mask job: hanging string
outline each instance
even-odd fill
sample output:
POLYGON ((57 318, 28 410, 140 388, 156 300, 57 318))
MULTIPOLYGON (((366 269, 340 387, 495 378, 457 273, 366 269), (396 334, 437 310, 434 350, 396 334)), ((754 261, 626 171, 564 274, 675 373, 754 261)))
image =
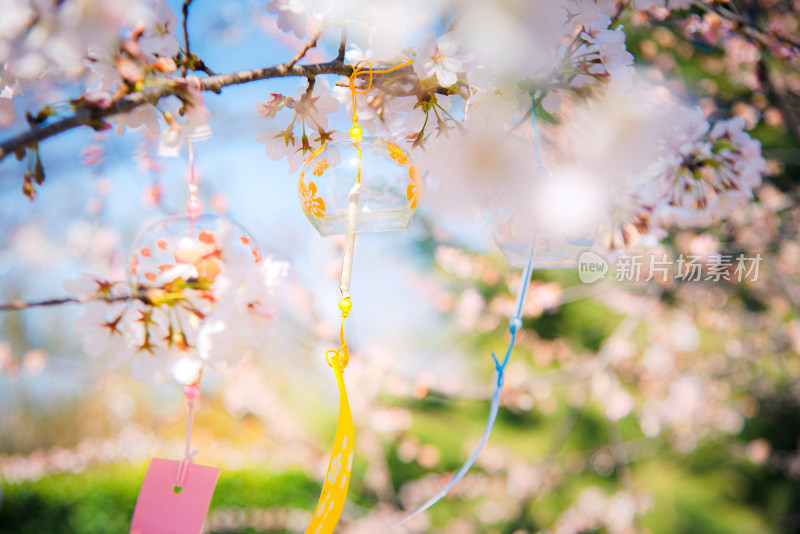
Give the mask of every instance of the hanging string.
MULTIPOLYGON (((195 220, 202 214, 202 203, 198 200, 197 195, 198 190, 197 181, 194 164, 194 153, 192 139, 187 137, 188 152, 189 156, 189 182, 188 187, 191 199, 187 202, 186 209, 191 221, 195 220)), ((202 89, 202 85, 200 80, 197 76, 191 75, 187 77, 188 84, 191 88, 199 93, 202 89)))
MULTIPOLYGON (((532 271, 538 230, 535 226, 526 264, 523 271, 517 296, 514 316, 509 320, 509 330, 511 338, 504 357, 500 362, 493 351, 491 354, 495 367, 496 378, 488 416, 482 436, 478 444, 469 457, 449 482, 427 501, 401 519, 393 526, 399 526, 427 510, 448 494, 464 477, 474 464, 488 441, 498 414, 505 374, 505 370, 510 358, 511 353, 515 345, 517 332, 522 326, 522 311, 532 271)), ((541 156, 538 126, 536 118, 535 99, 531 116, 533 125, 536 161, 539 168, 543 168, 541 156)))
MULTIPOLYGON (((180 462, 176 478, 175 493, 180 492, 185 480, 189 467, 198 451, 191 448, 191 435, 194 411, 194 402, 199 396, 200 392, 198 384, 200 377, 194 383, 183 387, 183 394, 187 400, 188 408, 185 442, 185 450, 184 459, 180 462)), ((194 223, 202 215, 202 205, 197 196, 198 188, 194 162, 194 153, 192 141, 188 139, 189 174, 188 189, 190 198, 186 204, 186 211, 189 218, 190 237, 194 238, 194 223)))
POLYGON ((179 464, 178 471, 176 476, 175 493, 180 492, 185 481, 190 466, 193 462, 194 457, 199 451, 191 448, 191 434, 193 422, 194 408, 194 401, 198 398, 200 393, 197 383, 183 387, 183 392, 188 404, 188 410, 186 431, 185 440, 185 454, 184 458, 179 464))
POLYGON ((540 136, 539 134, 537 116, 535 106, 535 98, 533 92, 531 92, 531 96, 533 104, 531 112, 531 119, 534 135, 535 155, 538 168, 542 169, 543 165, 541 156, 540 141, 540 136))
POLYGON ((194 154, 193 145, 191 140, 187 140, 189 159, 189 178, 188 189, 190 198, 186 204, 186 211, 189 218, 190 236, 194 239, 194 222, 201 216, 203 207, 197 195, 198 191, 197 178, 195 171, 194 160, 194 154))

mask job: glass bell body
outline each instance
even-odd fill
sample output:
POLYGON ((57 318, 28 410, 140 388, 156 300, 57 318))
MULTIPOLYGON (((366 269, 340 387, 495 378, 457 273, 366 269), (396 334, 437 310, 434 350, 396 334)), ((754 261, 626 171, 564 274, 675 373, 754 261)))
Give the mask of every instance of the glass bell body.
POLYGON ((210 214, 206 214, 194 219, 184 215, 171 216, 157 221, 142 231, 136 239, 129 254, 126 275, 130 286, 157 286, 161 280, 187 277, 210 282, 230 263, 240 262, 259 263, 261 254, 254 240, 247 230, 227 217, 210 214))
POLYGON ((306 161, 301 170, 298 186, 299 199, 304 212, 311 223, 324 236, 348 233, 349 211, 354 210, 354 232, 374 232, 407 229, 410 223, 419 200, 421 187, 419 172, 405 151, 391 142, 384 139, 371 137, 359 137, 330 142, 314 152, 306 161), (353 199, 354 187, 358 182, 357 193, 353 199))
POLYGON ((494 240, 510 265, 521 268, 525 267, 533 244, 534 248, 532 265, 532 269, 555 269, 568 268, 576 266, 581 253, 591 248, 594 242, 595 232, 588 232, 576 235, 544 227, 529 226, 520 228, 515 223, 512 217, 495 229, 494 240))
POLYGON ((592 189, 570 178, 541 173, 532 182, 529 188, 517 198, 513 199, 494 213, 494 240, 510 264, 516 267, 524 267, 534 246, 532 268, 537 269, 552 269, 575 267, 581 253, 593 247, 603 206, 598 204, 600 196, 593 196, 592 189))

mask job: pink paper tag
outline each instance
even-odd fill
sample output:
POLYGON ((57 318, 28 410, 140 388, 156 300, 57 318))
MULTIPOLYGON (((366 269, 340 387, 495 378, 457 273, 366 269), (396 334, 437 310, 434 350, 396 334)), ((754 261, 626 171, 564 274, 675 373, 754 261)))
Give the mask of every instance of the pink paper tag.
POLYGON ((140 491, 132 520, 130 534, 200 534, 221 469, 190 463, 181 491, 175 494, 176 477, 179 467, 180 461, 153 458, 149 467, 140 491))

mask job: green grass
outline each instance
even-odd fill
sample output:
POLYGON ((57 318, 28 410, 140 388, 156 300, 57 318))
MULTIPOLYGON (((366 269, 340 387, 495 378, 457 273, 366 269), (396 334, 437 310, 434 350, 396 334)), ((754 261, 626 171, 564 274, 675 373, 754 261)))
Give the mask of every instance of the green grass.
MULTIPOLYGON (((140 486, 146 470, 146 466, 107 465, 91 468, 80 474, 62 474, 49 476, 34 482, 4 483, 2 503, 0 507, 0 534, 41 534, 45 533, 92 534, 127 532, 140 486)), ((264 509, 272 507, 310 509, 315 505, 321 487, 302 472, 291 471, 275 474, 259 468, 237 471, 222 471, 210 509, 251 507, 264 509)))

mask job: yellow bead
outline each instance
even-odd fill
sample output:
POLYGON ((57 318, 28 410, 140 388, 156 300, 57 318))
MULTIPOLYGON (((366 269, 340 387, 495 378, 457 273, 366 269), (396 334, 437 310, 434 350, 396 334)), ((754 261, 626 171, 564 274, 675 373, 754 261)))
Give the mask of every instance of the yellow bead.
POLYGON ((343 314, 344 315, 348 314, 349 312, 352 308, 352 303, 349 297, 348 297, 341 299, 339 303, 339 308, 343 314))
POLYGON ((356 125, 354 125, 349 131, 349 133, 350 137, 355 138, 359 138, 363 135, 363 131, 360 126, 356 125))

